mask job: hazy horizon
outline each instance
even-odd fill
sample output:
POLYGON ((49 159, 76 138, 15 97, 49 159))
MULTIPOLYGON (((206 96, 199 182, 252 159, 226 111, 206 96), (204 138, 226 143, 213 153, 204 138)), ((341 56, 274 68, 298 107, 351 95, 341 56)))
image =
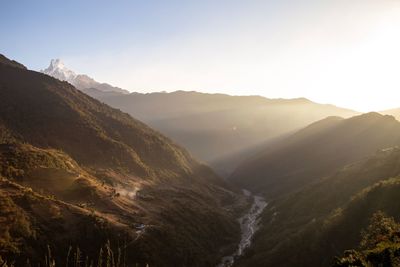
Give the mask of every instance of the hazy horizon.
POLYGON ((20 3, 6 1, 0 27, 5 37, 0 47, 1 52, 35 70, 46 69, 51 58, 61 58, 70 69, 90 76, 99 81, 108 83, 131 91, 144 92, 184 90, 235 95, 259 95, 269 98, 296 98, 303 97, 319 103, 330 104, 363 112, 384 110, 398 107, 400 80, 397 73, 397 66, 400 61, 400 3, 393 1, 294 1, 204 1, 174 1, 170 2, 154 1, 143 3, 139 1, 123 1, 116 4, 103 1, 72 1, 60 4, 49 1, 25 2, 24 10, 19 9, 20 3))

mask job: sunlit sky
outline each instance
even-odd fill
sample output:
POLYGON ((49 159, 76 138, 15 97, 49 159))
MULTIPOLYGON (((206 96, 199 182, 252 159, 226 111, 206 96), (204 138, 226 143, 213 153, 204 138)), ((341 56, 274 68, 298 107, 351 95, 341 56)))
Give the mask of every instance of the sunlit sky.
POLYGON ((260 95, 272 98, 285 98, 306 97, 319 103, 329 103, 362 111, 381 110, 400 106, 400 0, 318 0, 314 1, 296 0, 257 1, 253 0, 215 0, 103 1, 99 0, 51 1, 29 1, 1 0, 0 31, 1 35, 0 52, 23 63, 31 69, 38 70, 47 67, 51 58, 61 58, 69 68, 78 73, 85 73, 99 81, 106 82, 133 91, 145 92, 158 91, 192 90, 240 95, 260 95))

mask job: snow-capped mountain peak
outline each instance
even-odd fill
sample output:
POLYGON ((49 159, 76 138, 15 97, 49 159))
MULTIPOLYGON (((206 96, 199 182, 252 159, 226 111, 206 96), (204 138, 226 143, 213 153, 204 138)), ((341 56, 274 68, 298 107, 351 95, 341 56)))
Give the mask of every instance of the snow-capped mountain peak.
POLYGON ((65 65, 64 64, 61 60, 62 59, 52 59, 50 63, 51 68, 55 69, 59 68, 57 69, 65 69, 65 65))
POLYGON ((41 71, 44 73, 54 77, 60 80, 67 81, 71 82, 71 80, 75 79, 77 75, 72 71, 65 67, 64 63, 59 59, 52 59, 50 63, 49 67, 41 71))
POLYGON ((48 68, 41 70, 41 72, 48 75, 63 81, 67 81, 73 85, 78 89, 83 91, 93 96, 98 96, 99 93, 94 94, 93 91, 98 91, 101 93, 108 92, 120 94, 128 94, 129 91, 116 87, 110 85, 106 83, 100 83, 96 81, 92 78, 86 75, 82 74, 77 74, 73 71, 67 68, 64 64, 61 59, 52 59, 48 68))

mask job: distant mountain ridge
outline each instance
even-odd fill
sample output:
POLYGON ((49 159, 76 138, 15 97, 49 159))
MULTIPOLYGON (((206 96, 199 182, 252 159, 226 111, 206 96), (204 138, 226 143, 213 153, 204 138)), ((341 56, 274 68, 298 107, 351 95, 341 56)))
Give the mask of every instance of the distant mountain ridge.
POLYGON ((62 81, 66 81, 70 83, 76 87, 76 88, 88 93, 90 96, 91 88, 105 93, 105 95, 110 92, 114 93, 123 94, 128 94, 129 92, 127 90, 112 86, 106 83, 100 83, 96 81, 92 78, 86 75, 82 74, 77 74, 73 71, 67 68, 64 64, 60 59, 52 59, 49 66, 45 69, 40 71, 43 73, 49 75, 62 81))
POLYGON ((314 123, 271 146, 244 162, 231 176, 230 180, 246 188, 264 193, 272 198, 298 189, 317 179, 329 174, 336 169, 354 161, 370 155, 380 149, 400 145, 400 123, 392 116, 375 113, 368 113, 345 119, 338 117, 330 117, 314 123))
POLYGON ((87 94, 111 106, 128 113, 155 128, 189 150, 192 155, 210 165, 222 175, 227 176, 237 167, 238 163, 255 152, 254 148, 263 146, 280 135, 289 133, 328 116, 335 116, 348 117, 359 114, 355 111, 342 108, 332 105, 315 103, 305 98, 285 99, 271 99, 260 96, 236 96, 218 93, 214 94, 202 93, 194 91, 157 92, 153 93, 137 93, 123 94, 119 88, 110 87, 106 84, 98 84, 85 75, 78 75, 66 68, 62 61, 53 59, 49 67, 42 72, 62 80, 66 80, 87 94))
POLYGON ((393 108, 395 109, 390 109, 378 112, 385 115, 389 115, 393 116, 398 120, 400 121, 400 108, 393 108))
POLYGON ((226 174, 231 172, 241 160, 252 154, 253 148, 264 144, 279 136, 299 129, 311 123, 329 116, 349 117, 358 114, 354 111, 333 106, 315 103, 305 98, 291 99, 270 99, 259 96, 234 96, 223 94, 211 94, 192 91, 178 91, 169 93, 162 92, 145 94, 137 93, 126 95, 94 96, 101 101, 130 114, 138 118, 171 138, 188 149, 195 157, 208 163, 221 173, 226 174))

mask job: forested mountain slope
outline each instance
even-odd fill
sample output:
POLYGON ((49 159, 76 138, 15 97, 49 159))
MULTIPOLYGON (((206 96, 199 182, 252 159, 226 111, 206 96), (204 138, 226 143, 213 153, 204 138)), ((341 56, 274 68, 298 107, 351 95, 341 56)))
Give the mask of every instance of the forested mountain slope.
POLYGON ((399 185, 400 165, 400 148, 395 148, 382 150, 365 159, 346 166, 336 171, 331 175, 318 180, 298 191, 276 199, 270 203, 270 208, 263 214, 261 230, 257 233, 253 246, 248 252, 246 257, 240 261, 237 266, 330 266, 333 262, 335 256, 341 256, 344 250, 348 249, 357 248, 362 238, 361 232, 369 225, 369 221, 375 212, 382 211, 399 221, 400 207, 398 199, 400 189, 399 185))
POLYGON ((231 176, 230 180, 246 188, 262 193, 271 198, 295 191, 345 165, 374 153, 378 150, 400 144, 400 123, 391 116, 374 113, 369 113, 346 119, 335 117, 330 117, 312 124, 288 137, 281 140, 243 163, 231 176))
POLYGON ((53 255, 61 262, 65 261, 69 246, 79 247, 85 257, 95 258, 101 246, 109 240, 116 249, 123 248, 128 263, 148 264, 152 266, 209 266, 218 262, 220 255, 227 253, 222 250, 238 239, 239 227, 235 219, 235 211, 242 198, 209 168, 197 162, 182 148, 141 122, 86 95, 69 84, 40 73, 21 68, 13 62, 3 58, 0 65, 0 174, 3 178, 0 184, 1 216, 7 223, 1 226, 7 229, 0 238, 0 251, 4 258, 25 262, 27 258, 38 261, 42 260, 49 244, 54 251, 53 255), (14 218, 8 214, 20 214, 14 218))

